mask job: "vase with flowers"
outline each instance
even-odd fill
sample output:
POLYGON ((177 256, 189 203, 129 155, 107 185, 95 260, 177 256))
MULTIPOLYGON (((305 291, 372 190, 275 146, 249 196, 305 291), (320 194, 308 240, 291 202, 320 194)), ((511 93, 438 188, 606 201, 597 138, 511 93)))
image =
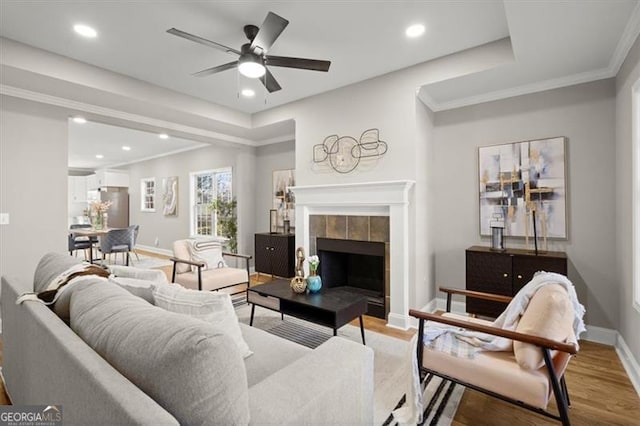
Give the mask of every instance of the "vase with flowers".
POLYGON ((322 282, 321 277, 317 274, 317 270, 320 262, 318 255, 314 255, 307 258, 309 265, 310 270, 309 275, 306 280, 307 282, 307 290, 311 293, 317 293, 321 290, 322 286, 322 282))
POLYGON ((100 230, 106 227, 106 214, 112 203, 112 201, 103 201, 105 202, 97 201, 93 201, 90 206, 91 222, 94 229, 100 230))

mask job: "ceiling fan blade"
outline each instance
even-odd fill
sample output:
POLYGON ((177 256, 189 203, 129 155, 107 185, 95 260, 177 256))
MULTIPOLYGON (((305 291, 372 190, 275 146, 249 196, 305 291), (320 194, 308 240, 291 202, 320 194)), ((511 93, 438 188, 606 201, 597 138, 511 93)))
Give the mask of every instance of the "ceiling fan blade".
POLYGON ((232 62, 217 66, 206 69, 192 74, 193 76, 202 77, 210 75, 224 71, 230 69, 237 67, 238 63, 238 61, 233 61, 235 62, 232 62))
POLYGON ((188 40, 192 41, 229 53, 234 53, 240 56, 241 52, 237 50, 219 43, 211 41, 195 35, 179 30, 175 28, 172 28, 166 31, 173 35, 184 38, 188 40))
POLYGON ((289 21, 271 12, 269 12, 258 32, 251 44, 251 48, 252 50, 258 47, 262 49, 263 53, 265 53, 271 48, 275 41, 284 30, 289 23, 289 21))
POLYGON ((266 65, 273 66, 284 67, 318 71, 327 72, 331 64, 330 61, 299 58, 275 56, 266 56, 266 65))
POLYGON ((278 83, 275 78, 269 70, 267 68, 265 75, 262 77, 260 79, 268 91, 270 93, 281 90, 281 86, 278 83))

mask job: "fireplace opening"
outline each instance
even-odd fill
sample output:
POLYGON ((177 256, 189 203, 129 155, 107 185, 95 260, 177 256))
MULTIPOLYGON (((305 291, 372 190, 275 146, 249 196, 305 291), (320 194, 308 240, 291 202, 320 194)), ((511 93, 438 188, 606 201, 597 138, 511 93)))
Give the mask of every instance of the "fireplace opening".
POLYGON ((368 315, 385 319, 385 244, 381 242, 374 242, 321 238, 317 238, 317 250, 320 261, 319 272, 322 278, 323 286, 328 288, 339 287, 345 290, 361 294, 368 298, 368 315))

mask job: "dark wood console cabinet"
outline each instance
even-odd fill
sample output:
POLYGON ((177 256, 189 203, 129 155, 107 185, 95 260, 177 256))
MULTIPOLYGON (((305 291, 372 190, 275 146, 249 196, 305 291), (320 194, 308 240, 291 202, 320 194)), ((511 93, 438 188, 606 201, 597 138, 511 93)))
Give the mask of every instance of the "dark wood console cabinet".
POLYGON ((255 271, 259 273, 263 273, 286 278, 293 277, 295 268, 295 234, 290 234, 255 233, 255 271))
MULTIPOLYGON (((466 288, 469 290, 513 296, 526 284, 531 280, 535 272, 542 270, 549 272, 554 272, 567 275, 567 255, 563 252, 548 252, 535 255, 531 250, 511 249, 504 251, 493 251, 487 247, 473 246, 466 250, 466 288)), ((496 318, 505 308, 507 304, 476 299, 466 298, 466 309, 468 313, 476 314, 496 318)))

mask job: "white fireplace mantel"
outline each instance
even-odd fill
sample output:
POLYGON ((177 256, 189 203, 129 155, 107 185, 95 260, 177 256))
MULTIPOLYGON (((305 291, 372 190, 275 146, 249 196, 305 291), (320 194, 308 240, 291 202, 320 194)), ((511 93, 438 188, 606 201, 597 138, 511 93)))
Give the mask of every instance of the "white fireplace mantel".
POLYGON ((300 186, 289 188, 295 193, 296 215, 296 245, 304 247, 309 254, 309 216, 316 214, 355 215, 388 215, 390 226, 390 308, 387 325, 408 330, 410 323, 408 314, 409 305, 409 192, 415 182, 410 180, 392 181, 300 186))

